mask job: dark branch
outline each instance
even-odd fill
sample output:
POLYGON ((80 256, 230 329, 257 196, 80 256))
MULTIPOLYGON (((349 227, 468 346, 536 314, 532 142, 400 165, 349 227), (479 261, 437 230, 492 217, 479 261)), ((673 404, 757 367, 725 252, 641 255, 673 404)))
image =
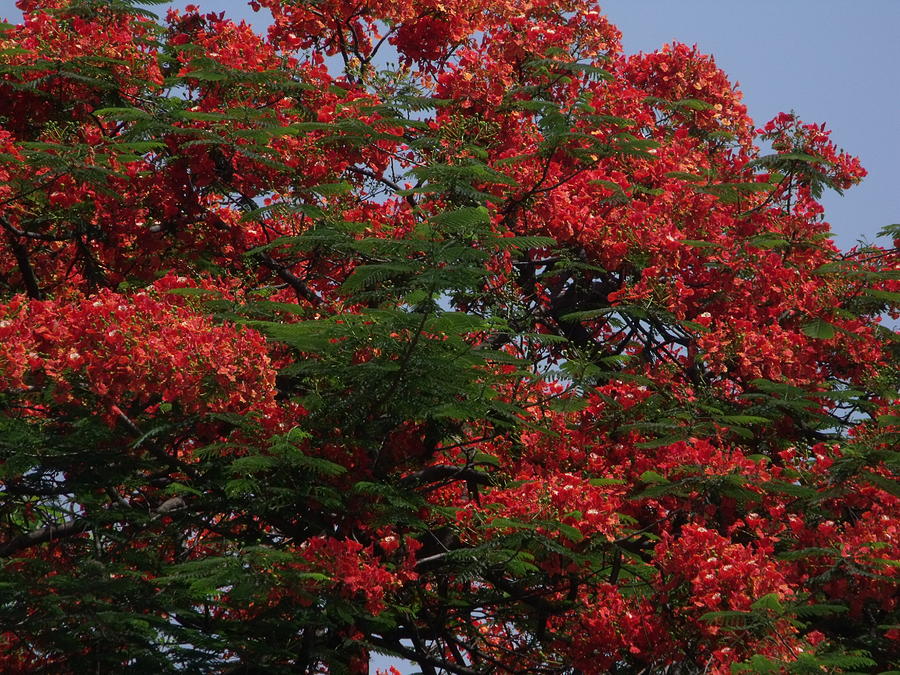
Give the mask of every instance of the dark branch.
POLYGON ((61 539, 82 533, 89 527, 89 521, 82 519, 76 519, 59 525, 49 525, 15 537, 0 547, 0 558, 9 556, 19 551, 56 539, 61 539))
POLYGON ((429 467, 404 477, 400 482, 405 485, 422 485, 442 481, 450 481, 463 480, 482 485, 491 485, 492 481, 489 475, 471 468, 464 467, 439 465, 429 467))
POLYGON ((369 639, 374 646, 387 652, 401 656, 414 662, 421 666, 426 666, 436 667, 457 675, 477 675, 478 671, 440 659, 431 657, 404 646, 398 642, 392 643, 386 640, 374 637, 369 639))
POLYGON ((294 290, 299 299, 303 299, 309 302, 316 307, 320 306, 322 302, 321 298, 311 290, 304 280, 292 273, 285 265, 280 263, 267 254, 261 254, 260 258, 263 263, 273 271, 294 290))
MULTIPOLYGON (((396 192, 400 192, 404 189, 398 183, 367 168, 354 166, 347 166, 347 170, 370 178, 390 188, 396 192)), ((413 196, 408 194, 406 198, 407 203, 415 210, 418 206, 413 196)))
MULTIPOLYGON (((58 525, 48 525, 18 536, 0 546, 0 558, 8 557, 17 552, 51 541, 67 538, 84 532, 91 527, 91 520, 83 518, 77 518, 58 525)), ((174 497, 167 500, 154 509, 155 518, 183 509, 186 505, 183 499, 179 497, 174 497)))
POLYGON ((0 217, 0 222, 7 231, 9 242, 21 274, 27 295, 31 298, 39 300, 42 299, 42 293, 39 286, 38 281, 30 262, 27 249, 18 239, 15 228, 10 224, 6 218, 0 217))

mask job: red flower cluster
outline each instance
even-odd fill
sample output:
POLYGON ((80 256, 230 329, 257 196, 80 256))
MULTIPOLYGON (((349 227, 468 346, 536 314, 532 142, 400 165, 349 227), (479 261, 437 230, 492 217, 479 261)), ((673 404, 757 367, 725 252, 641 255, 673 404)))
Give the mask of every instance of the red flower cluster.
POLYGON ((49 391, 56 405, 80 404, 114 422, 121 411, 139 411, 142 416, 175 405, 185 415, 217 412, 269 414, 274 403, 274 374, 263 337, 254 331, 216 324, 186 305, 180 297, 163 291, 173 285, 164 279, 154 288, 127 296, 104 290, 88 298, 76 296, 68 299, 25 302, 21 297, 4 307, 0 328, 3 340, 0 355, 0 384, 2 388, 28 392, 49 391))

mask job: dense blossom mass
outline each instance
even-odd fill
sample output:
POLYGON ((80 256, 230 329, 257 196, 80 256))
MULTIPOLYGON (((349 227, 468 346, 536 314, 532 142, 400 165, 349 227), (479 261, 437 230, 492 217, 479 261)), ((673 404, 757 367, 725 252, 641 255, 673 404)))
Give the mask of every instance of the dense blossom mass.
POLYGON ((618 31, 591 0, 419 0, 252 0, 253 10, 272 13, 268 35, 191 4, 158 20, 126 0, 18 0, 22 23, 0 25, 0 669, 4 672, 180 672, 367 673, 374 653, 414 662, 423 673, 589 673, 876 672, 900 668, 897 583, 900 558, 898 340, 892 329, 900 300, 900 226, 886 226, 887 245, 837 249, 819 201, 824 190, 848 190, 866 175, 858 160, 835 147, 826 128, 785 113, 756 129, 736 89, 710 56, 676 42, 649 54, 623 55, 618 31))

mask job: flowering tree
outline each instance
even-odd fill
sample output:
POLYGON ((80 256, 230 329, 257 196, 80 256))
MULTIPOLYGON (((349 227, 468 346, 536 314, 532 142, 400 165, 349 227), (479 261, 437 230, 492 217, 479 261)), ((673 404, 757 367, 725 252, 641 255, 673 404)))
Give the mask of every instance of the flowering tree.
POLYGON ((894 248, 836 249, 817 200, 824 189, 846 190, 865 175, 857 160, 834 148, 825 129, 785 113, 756 130, 736 91, 710 57, 677 43, 649 55, 622 56, 618 32, 589 0, 418 0, 253 0, 274 17, 268 35, 190 6, 159 23, 123 0, 18 0, 25 19, 0 31, 0 663, 3 672, 366 672, 373 651, 413 660, 424 673, 797 672, 884 670, 897 667, 898 463, 898 342, 879 317, 898 315, 900 227, 885 228, 894 248))

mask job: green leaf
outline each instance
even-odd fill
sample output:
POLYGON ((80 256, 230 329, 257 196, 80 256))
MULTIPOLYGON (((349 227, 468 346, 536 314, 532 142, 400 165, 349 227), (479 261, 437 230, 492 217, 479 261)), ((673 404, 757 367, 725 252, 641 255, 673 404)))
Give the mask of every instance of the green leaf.
POLYGON ((878 232, 877 236, 881 237, 892 238, 900 238, 900 223, 896 223, 894 224, 886 225, 878 232))
POLYGON ((732 666, 732 672, 743 673, 743 672, 754 673, 780 673, 784 672, 783 664, 779 662, 757 654, 752 657, 747 661, 732 666))
POLYGON ((702 182, 707 180, 707 177, 695 174, 679 171, 670 171, 665 174, 666 177, 689 181, 690 182, 702 182))
POLYGON ((900 497, 900 483, 896 479, 892 479, 872 472, 867 471, 862 474, 863 478, 873 483, 886 492, 887 492, 895 497, 900 497))
POLYGON ((323 321, 310 321, 288 324, 261 322, 256 323, 247 322, 251 325, 259 328, 274 339, 287 344, 302 352, 314 353, 329 348, 331 336, 330 332, 331 326, 330 322, 322 320, 323 321))
POLYGON ((765 417, 750 415, 724 415, 718 418, 726 422, 737 424, 767 424, 771 423, 771 419, 765 417))
POLYGON ((753 615, 749 612, 734 611, 729 610, 725 611, 717 611, 705 613, 698 618, 705 622, 734 627, 744 627, 753 620, 753 615))
POLYGON ((432 217, 432 221, 443 227, 455 230, 467 230, 489 224, 490 220, 488 210, 483 206, 465 207, 450 211, 443 212, 432 217))
POLYGON ((587 407, 589 401, 585 398, 577 396, 564 396, 551 399, 547 404, 550 409, 555 411, 564 413, 581 411, 587 407))
POLYGON ((802 498, 812 498, 817 496, 817 491, 809 487, 783 481, 769 481, 761 484, 761 487, 767 491, 802 498))
POLYGON ((194 70, 185 74, 181 79, 194 79, 204 81, 220 81, 228 79, 228 75, 224 73, 210 70, 194 70))
POLYGON ((779 597, 776 593, 771 593, 763 596, 754 601, 751 605, 751 609, 756 610, 769 610, 780 613, 783 612, 784 608, 779 597))
POLYGON ((783 238, 769 235, 758 235, 749 239, 747 243, 754 247, 766 249, 783 248, 790 246, 790 242, 783 238))
POLYGON ((569 313, 565 314, 560 317, 560 320, 564 322, 577 322, 589 320, 614 313, 618 308, 603 308, 601 309, 589 310, 569 313))
POLYGON ((94 114, 99 117, 108 117, 127 121, 130 120, 143 120, 152 119, 152 115, 146 111, 138 108, 130 107, 109 107, 95 110, 94 114))
POLYGON ((593 478, 588 481, 590 485, 598 487, 613 485, 623 485, 628 483, 624 479, 604 478, 593 478))
POLYGON ((512 237, 503 237, 490 239, 491 243, 502 249, 519 249, 517 250, 536 248, 550 248, 555 247, 557 243, 555 239, 549 237, 537 236, 516 236, 512 237))
POLYGON ((309 189, 322 196, 335 196, 345 194, 353 190, 353 186, 349 183, 345 182, 340 182, 336 183, 318 184, 309 189))
POLYGON ((171 495, 190 494, 196 496, 202 496, 202 492, 188 485, 177 482, 173 482, 164 489, 164 494, 171 495))
POLYGON ((668 478, 657 472, 652 470, 647 470, 641 474, 640 479, 643 483, 658 484, 667 484, 671 482, 668 478))
POLYGON ((499 458, 493 455, 479 451, 474 454, 471 460, 473 464, 486 464, 497 467, 501 467, 501 462, 499 458))
POLYGON ((741 183, 726 183, 694 186, 694 189, 698 192, 716 196, 724 203, 733 203, 739 201, 747 194, 772 191, 773 187, 771 183, 747 182, 741 183))
POLYGON ((810 337, 818 339, 832 339, 835 335, 835 329, 834 325, 826 321, 819 319, 817 319, 805 325, 802 328, 803 333, 810 337))
POLYGON ((687 98, 673 102, 673 106, 688 108, 694 110, 708 110, 714 108, 713 104, 707 102, 699 99, 687 98))
POLYGON ((392 278, 408 276, 415 274, 417 268, 411 264, 403 263, 384 263, 386 264, 359 265, 342 286, 343 292, 350 293, 374 285, 392 278))
POLYGON ((538 525, 532 522, 525 522, 502 517, 495 517, 488 522, 489 526, 493 528, 525 529, 530 530, 536 529, 538 525))
POLYGON ((843 605, 829 604, 814 604, 812 605, 801 605, 793 608, 794 613, 801 618, 809 617, 828 616, 849 611, 848 607, 843 605))
POLYGON ((339 464, 323 458, 306 455, 301 453, 298 453, 291 457, 291 463, 297 466, 306 468, 319 475, 332 477, 341 475, 347 472, 347 468, 339 464))
POLYGON ((584 534, 576 527, 563 523, 556 523, 555 528, 565 537, 574 543, 577 543, 585 539, 584 534))
POLYGON ((900 303, 900 293, 878 289, 867 288, 864 292, 869 295, 878 299, 892 304, 896 304, 900 303))
POLYGON ((276 460, 272 457, 259 455, 250 455, 235 459, 231 464, 230 468, 233 473, 239 475, 246 476, 269 470, 276 464, 276 460))

